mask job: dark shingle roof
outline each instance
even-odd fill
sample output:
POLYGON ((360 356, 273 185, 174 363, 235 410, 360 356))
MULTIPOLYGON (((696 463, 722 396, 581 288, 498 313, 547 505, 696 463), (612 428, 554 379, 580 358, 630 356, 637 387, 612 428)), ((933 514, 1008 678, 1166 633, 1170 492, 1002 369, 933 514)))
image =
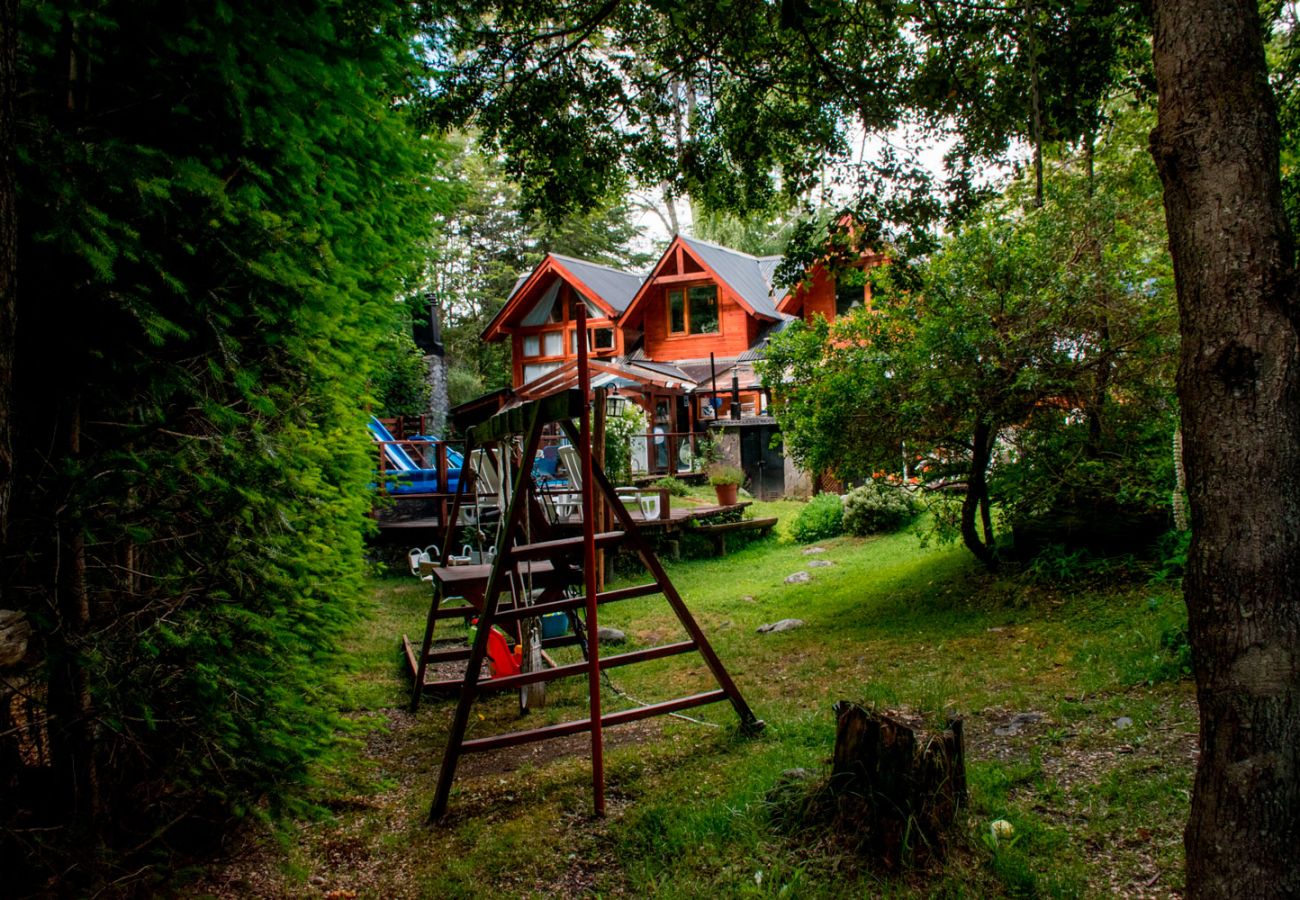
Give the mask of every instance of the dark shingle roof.
POLYGON ((682 236, 683 243, 715 272, 724 281, 743 298, 757 314, 774 318, 778 317, 776 306, 786 293, 785 289, 774 289, 771 278, 781 257, 756 257, 708 242, 682 236))

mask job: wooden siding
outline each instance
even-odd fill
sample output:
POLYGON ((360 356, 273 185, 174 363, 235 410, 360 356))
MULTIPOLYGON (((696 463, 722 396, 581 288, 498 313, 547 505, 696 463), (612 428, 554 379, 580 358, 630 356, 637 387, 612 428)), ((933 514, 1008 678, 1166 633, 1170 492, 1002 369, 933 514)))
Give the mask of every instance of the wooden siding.
MULTIPOLYGON (((573 333, 577 330, 573 317, 574 307, 574 290, 569 284, 563 284, 556 302, 562 305, 563 314, 562 321, 535 326, 510 328, 512 355, 512 383, 515 388, 525 383, 524 366, 529 365, 566 362, 575 358, 573 333), (544 349, 545 333, 559 333, 561 337, 561 353, 524 357, 523 345, 525 336, 539 336, 539 350, 544 349)), ((609 327, 614 332, 614 345, 611 349, 591 350, 591 358, 612 358, 624 354, 624 334, 614 321, 607 318, 588 318, 588 331, 609 327)))
MULTIPOLYGON (((819 313, 830 323, 836 320, 835 280, 826 271, 822 264, 817 263, 810 276, 800 283, 787 301, 781 304, 782 311, 799 317, 811 324, 819 313)), ((871 302, 871 290, 869 282, 864 287, 863 303, 868 307, 871 302)), ((868 268, 879 264, 880 258, 876 257, 863 264, 868 268)))
POLYGON ((711 352, 721 357, 735 357, 746 351, 757 336, 758 323, 724 286, 718 286, 718 307, 719 329, 717 334, 673 335, 668 330, 667 291, 714 283, 710 280, 696 280, 686 283, 653 284, 644 306, 644 349, 648 359, 668 362, 691 359, 706 359, 711 352))

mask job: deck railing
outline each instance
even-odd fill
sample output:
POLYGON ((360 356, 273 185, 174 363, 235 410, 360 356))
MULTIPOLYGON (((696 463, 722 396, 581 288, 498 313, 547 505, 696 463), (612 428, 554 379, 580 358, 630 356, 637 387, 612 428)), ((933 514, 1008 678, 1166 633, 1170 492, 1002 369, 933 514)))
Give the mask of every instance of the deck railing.
POLYGON ((705 464, 700 458, 698 443, 704 436, 693 432, 651 432, 631 436, 632 474, 637 475, 641 474, 662 475, 688 473, 702 471, 705 464))
POLYGON ((419 467, 426 470, 437 470, 437 490, 430 493, 443 492, 447 489, 449 471, 458 468, 448 462, 448 449, 463 451, 463 442, 402 440, 374 441, 378 460, 379 483, 382 491, 387 478, 399 478, 405 473, 391 464, 387 450, 390 446, 400 448, 419 467))

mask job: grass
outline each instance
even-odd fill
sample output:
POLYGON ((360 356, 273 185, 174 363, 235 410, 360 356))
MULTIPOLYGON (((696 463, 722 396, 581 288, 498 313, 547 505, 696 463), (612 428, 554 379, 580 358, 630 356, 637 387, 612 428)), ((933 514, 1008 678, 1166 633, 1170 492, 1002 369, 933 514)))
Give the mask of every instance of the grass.
MULTIPOLYGON (((323 890, 355 891, 361 896, 635 895, 640 896, 1095 896, 1181 889, 1181 828, 1187 809, 1196 721, 1190 686, 1178 680, 1167 637, 1184 623, 1176 586, 1135 584, 1065 591, 981 572, 960 547, 920 546, 914 534, 823 540, 824 553, 808 555, 784 533, 797 503, 753 503, 753 515, 781 517, 776 536, 748 544, 724 558, 669 562, 668 572, 766 728, 757 739, 742 738, 725 703, 690 713, 706 725, 664 717, 607 732, 608 819, 592 820, 585 738, 475 757, 461 764, 445 828, 423 826, 443 746, 452 704, 428 702, 414 718, 403 711, 408 689, 395 652, 398 635, 421 633, 428 589, 408 577, 373 581, 374 614, 352 643, 351 707, 370 729, 351 769, 331 774, 324 820, 283 825, 279 841, 253 830, 235 858, 210 872, 202 890, 313 894, 323 890), (891 875, 879 874, 823 836, 783 834, 769 820, 766 794, 787 769, 823 771, 835 736, 830 704, 841 697, 965 717, 972 804, 955 847, 943 866, 891 875), (797 630, 760 636, 757 626, 786 617, 805 621, 797 630), (1014 837, 993 841, 988 823, 1001 817, 1013 823, 1014 837), (1021 711, 1042 718, 1010 733, 998 733, 1021 711), (813 576, 808 584, 785 584, 784 577, 802 569, 813 576)), ((686 656, 615 669, 602 698, 607 710, 709 688, 711 679, 696 656, 686 656)), ((682 631, 661 597, 603 606, 601 622, 626 631, 632 648, 677 640, 682 631)), ((552 684, 547 711, 532 714, 529 724, 582 716, 586 708, 584 681, 552 684)), ((471 736, 521 728, 513 698, 499 697, 476 706, 471 736)))

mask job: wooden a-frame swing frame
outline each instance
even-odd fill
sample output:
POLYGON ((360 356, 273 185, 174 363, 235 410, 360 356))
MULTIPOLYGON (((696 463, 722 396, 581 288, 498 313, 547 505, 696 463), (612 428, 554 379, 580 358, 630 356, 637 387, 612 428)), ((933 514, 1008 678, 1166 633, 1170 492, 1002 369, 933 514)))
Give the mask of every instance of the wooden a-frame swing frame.
MULTIPOLYGON (((469 653, 429 815, 430 822, 438 822, 446 812, 459 758, 465 754, 493 750, 585 732, 591 733, 594 812, 604 816, 603 728, 726 700, 732 703, 744 732, 757 733, 764 725, 752 712, 635 521, 620 501, 603 468, 592 458, 589 404, 590 380, 584 342, 579 342, 579 387, 506 410, 470 430, 466 458, 474 446, 487 446, 523 433, 520 468, 498 531, 494 557, 485 577, 475 636, 469 653), (572 612, 585 609, 585 661, 483 680, 479 677, 492 627, 554 612, 572 612), (588 678, 588 718, 468 740, 465 736, 473 706, 481 694, 521 687, 585 673, 588 678), (537 453, 544 425, 555 421, 578 449, 582 467, 582 535, 519 544, 526 516, 548 534, 527 466, 537 453), (691 652, 698 652, 719 687, 713 690, 608 713, 601 712, 600 673, 610 668, 691 652), (662 593, 685 631, 688 640, 601 658, 598 637, 598 606, 611 602, 662 593), (519 563, 549 559, 555 583, 582 578, 583 596, 501 606, 499 601, 519 563), (596 550, 622 544, 639 554, 653 580, 644 584, 611 590, 597 591, 596 550), (621 530, 595 532, 597 494, 614 516, 621 530)), ((418 704, 439 599, 448 589, 440 579, 454 580, 455 568, 447 569, 449 552, 445 544, 440 566, 425 566, 434 577, 435 595, 417 669, 411 708, 418 704)), ((449 535, 456 522, 468 478, 462 477, 447 526, 449 535)))

